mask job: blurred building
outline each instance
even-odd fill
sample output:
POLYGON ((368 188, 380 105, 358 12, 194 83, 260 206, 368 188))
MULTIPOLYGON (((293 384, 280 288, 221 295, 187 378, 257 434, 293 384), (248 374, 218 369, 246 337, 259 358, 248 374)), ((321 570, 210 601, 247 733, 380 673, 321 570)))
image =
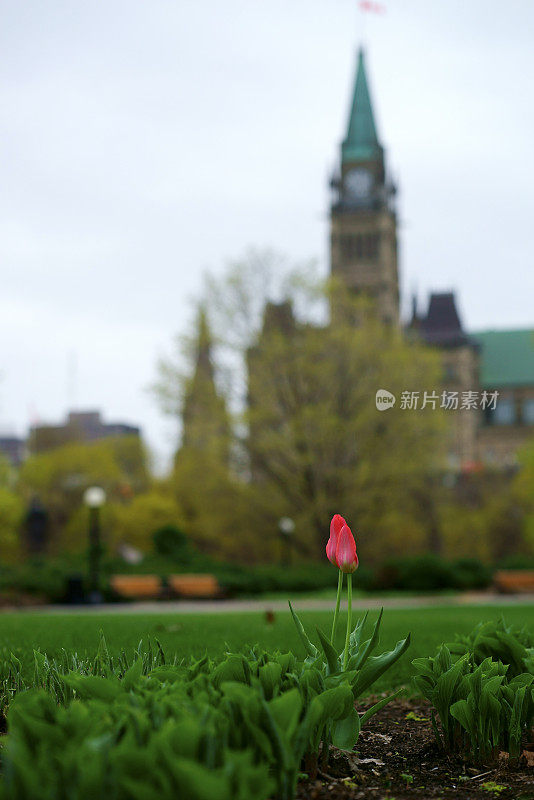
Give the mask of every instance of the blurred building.
POLYGON ((16 467, 20 465, 24 459, 26 448, 26 443, 24 439, 13 435, 0 435, 0 454, 2 454, 12 466, 16 467))
MULTIPOLYGON (((467 332, 460 321, 454 292, 431 293, 427 309, 420 313, 414 300, 411 319, 406 326, 407 333, 421 337, 428 345, 440 348, 443 364, 443 389, 463 397, 464 393, 473 393, 474 400, 498 391, 496 406, 459 409, 454 412, 450 448, 451 458, 458 467, 478 461, 504 466, 513 464, 519 447, 534 435, 534 330, 518 330, 467 332)), ((364 54, 360 49, 346 139, 342 143, 339 167, 331 183, 334 194, 331 210, 331 272, 353 292, 371 297, 382 320, 387 324, 400 325, 397 253, 397 219, 394 203, 397 189, 388 173, 384 149, 378 138, 366 73, 364 54)))
MULTIPOLYGON (((518 449, 534 436, 534 330, 517 330, 470 332, 465 330, 461 321, 454 292, 432 292, 426 309, 420 310, 414 297, 411 318, 405 324, 401 319, 397 240, 396 187, 388 170, 386 154, 378 136, 366 72, 364 52, 360 48, 346 136, 341 145, 339 164, 331 180, 330 251, 331 274, 353 294, 369 298, 384 324, 404 329, 406 336, 420 338, 430 346, 440 349, 443 367, 442 385, 428 389, 458 397, 458 408, 452 406, 449 449, 450 464, 456 469, 466 469, 480 462, 503 467, 514 465, 518 449), (498 392, 495 408, 486 398, 498 392), (462 408, 464 397, 471 398, 474 405, 462 408)), ((265 310, 263 335, 270 329, 290 330, 294 324, 291 305, 269 303, 265 310)), ((253 368, 256 347, 249 354, 249 370, 253 368)))
POLYGON ((185 450, 195 450, 210 453, 224 463, 228 463, 230 442, 230 425, 225 401, 217 389, 212 358, 213 343, 205 311, 200 308, 197 322, 198 336, 196 345, 195 366, 193 375, 186 389, 182 410, 183 429, 182 434, 182 449, 178 452, 177 457, 185 450))
POLYGON ((111 437, 130 436, 140 437, 141 432, 139 427, 122 422, 104 423, 100 411, 88 411, 80 412, 69 412, 66 421, 57 425, 36 425, 31 428, 28 442, 28 446, 31 453, 40 453, 71 442, 89 442, 111 437))

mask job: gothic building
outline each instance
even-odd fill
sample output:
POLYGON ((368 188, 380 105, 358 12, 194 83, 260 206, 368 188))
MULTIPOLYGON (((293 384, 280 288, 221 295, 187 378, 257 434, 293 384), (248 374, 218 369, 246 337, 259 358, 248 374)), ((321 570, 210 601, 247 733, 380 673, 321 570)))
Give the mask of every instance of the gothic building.
POLYGON ((334 197, 331 212, 331 274, 348 287, 352 292, 370 297, 375 303, 380 316, 385 324, 399 325, 399 285, 397 259, 397 220, 394 206, 395 188, 387 173, 384 150, 378 139, 365 70, 363 50, 360 50, 349 123, 346 137, 341 146, 340 169, 331 181, 334 197))
MULTIPOLYGON (((417 337, 440 352, 443 368, 441 386, 428 389, 438 391, 439 404, 447 402, 444 406, 450 418, 449 461, 453 470, 468 470, 485 464, 501 468, 515 465, 517 450, 534 436, 534 330, 465 331, 458 313, 454 292, 432 292, 425 311, 419 310, 414 297, 411 318, 405 321, 401 319, 398 256, 398 225, 395 207, 396 189, 388 169, 386 155, 378 134, 366 71, 364 51, 360 48, 346 135, 341 145, 338 166, 331 181, 333 195, 330 214, 330 268, 332 277, 354 295, 367 298, 382 321, 410 338, 417 337)), ((292 309, 286 304, 279 306, 268 303, 263 328, 289 329, 292 324, 292 309)))
MULTIPOLYGON (((501 466, 513 465, 519 447, 534 435, 534 330, 466 332, 458 315, 454 292, 431 293, 427 310, 420 314, 414 301, 412 317, 404 326, 407 335, 421 337, 429 346, 439 348, 443 365, 443 383, 440 388, 458 397, 458 409, 450 408, 453 422, 449 449, 452 465, 460 469, 479 462, 501 466), (496 397, 496 405, 487 400, 489 394, 496 397), (466 397, 470 398, 466 408, 462 408, 466 397)), ((388 173, 385 153, 377 132, 366 71, 364 52, 360 49, 346 137, 342 142, 339 167, 331 183, 334 194, 331 210, 331 273, 352 292, 371 297, 383 322, 395 326, 401 325, 397 241, 397 218, 394 204, 396 189, 388 173)))

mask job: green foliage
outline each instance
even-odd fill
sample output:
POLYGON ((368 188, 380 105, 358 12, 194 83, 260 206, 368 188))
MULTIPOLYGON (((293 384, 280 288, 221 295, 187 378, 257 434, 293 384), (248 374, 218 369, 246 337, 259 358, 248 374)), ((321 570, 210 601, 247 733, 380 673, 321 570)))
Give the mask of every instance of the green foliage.
POLYGON ((505 750, 515 759, 519 757, 522 736, 534 719, 534 650, 525 647, 525 643, 532 643, 532 635, 525 629, 518 631, 508 627, 503 620, 478 625, 468 636, 458 637, 453 645, 442 645, 434 658, 416 658, 412 663, 416 670, 414 680, 417 687, 433 705, 440 719, 441 729, 432 717, 437 740, 445 749, 466 752, 478 760, 498 755, 499 750, 505 750), (456 662, 451 654, 460 655, 456 662))
POLYGON ((314 591, 323 589, 334 588, 335 577, 331 565, 327 563, 308 562, 291 565, 270 564, 245 566, 241 564, 213 564, 210 570, 215 574, 229 596, 240 595, 259 595, 265 593, 314 591))
POLYGON ((490 585, 493 571, 476 559, 459 559, 455 561, 449 561, 431 554, 420 555, 388 560, 377 570, 374 588, 401 590, 414 592, 421 591, 437 591, 449 589, 461 590, 486 588, 490 585))
POLYGON ((498 620, 480 623, 467 635, 456 635, 454 642, 448 645, 450 652, 457 655, 469 654, 476 665, 488 657, 496 661, 500 661, 508 666, 507 677, 511 678, 524 673, 534 674, 534 636, 526 626, 519 628, 507 625, 503 617, 498 620))
POLYGON ((0 563, 7 560, 12 561, 16 559, 20 552, 20 538, 21 528, 24 512, 24 507, 22 501, 18 495, 10 489, 0 484, 0 563))
MULTIPOLYGON (((277 796, 281 800, 293 799, 303 757, 307 763, 316 763, 321 745, 327 755, 329 741, 339 748, 351 750, 358 737, 361 726, 383 701, 360 718, 354 707, 359 670, 353 667, 348 673, 330 672, 319 656, 299 661, 292 653, 268 652, 256 647, 243 654, 228 654, 217 662, 206 656, 186 662, 168 661, 160 645, 138 648, 133 658, 111 655, 102 636, 97 656, 89 660, 65 653, 53 660, 36 650, 32 678, 23 680, 20 661, 14 654, 2 663, 3 706, 8 705, 8 736, 3 752, 3 778, 0 788, 0 797, 25 800, 35 797, 74 797, 84 800, 105 794, 115 798, 173 798, 178 795, 203 800, 277 796)), ((369 662, 369 639, 360 649, 354 644, 351 664, 369 662)), ((392 655, 383 654, 371 672, 377 675, 392 655)))
POLYGON ((108 540, 112 546, 126 543, 139 549, 145 553, 149 553, 153 548, 153 535, 157 529, 168 526, 175 526, 181 522, 183 517, 182 512, 173 497, 159 490, 152 490, 138 495, 126 503, 115 503, 113 509, 113 518, 108 528, 108 540))
POLYGON ((158 528, 152 533, 152 538, 155 552, 160 555, 179 558, 188 550, 188 541, 186 536, 179 528, 174 525, 169 524, 158 528))
MULTIPOLYGON (((289 603, 290 609, 300 640, 307 655, 305 663, 316 670, 327 679, 346 680, 351 689, 354 700, 364 694, 376 680, 394 664, 408 648, 410 641, 410 635, 398 641, 393 649, 376 656, 370 656, 379 643, 379 634, 383 611, 381 611, 375 623, 370 637, 362 642, 363 633, 368 614, 359 619, 349 639, 348 660, 344 669, 344 648, 340 651, 327 639, 320 629, 317 629, 322 654, 310 640, 300 620, 289 603)), ((357 720, 352 716, 333 728, 330 732, 333 744, 340 741, 351 742, 350 750, 356 743, 360 730, 360 726, 396 695, 392 695, 375 704, 363 714, 362 718, 357 720)))
POLYGON ((20 468, 18 489, 25 498, 37 494, 50 515, 52 539, 57 550, 79 550, 86 544, 87 526, 83 505, 83 493, 89 485, 98 485, 105 489, 109 501, 102 511, 107 515, 114 500, 120 502, 135 493, 146 491, 148 482, 147 454, 139 437, 114 437, 92 442, 72 442, 41 453, 31 455, 20 468))

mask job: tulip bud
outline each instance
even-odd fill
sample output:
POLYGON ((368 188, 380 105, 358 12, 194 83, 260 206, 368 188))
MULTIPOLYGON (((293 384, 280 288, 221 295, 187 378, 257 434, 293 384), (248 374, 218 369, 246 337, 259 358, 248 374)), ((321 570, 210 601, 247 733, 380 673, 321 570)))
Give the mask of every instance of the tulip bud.
POLYGON ((335 563, 342 572, 351 574, 358 568, 358 558, 356 550, 356 546, 354 538, 350 529, 346 524, 344 524, 337 538, 336 553, 335 563))
POLYGON ((326 552, 328 560, 335 566, 337 566, 336 559, 336 551, 339 535, 341 530, 346 523, 343 517, 338 514, 335 514, 332 519, 330 525, 330 537, 326 546, 326 552))

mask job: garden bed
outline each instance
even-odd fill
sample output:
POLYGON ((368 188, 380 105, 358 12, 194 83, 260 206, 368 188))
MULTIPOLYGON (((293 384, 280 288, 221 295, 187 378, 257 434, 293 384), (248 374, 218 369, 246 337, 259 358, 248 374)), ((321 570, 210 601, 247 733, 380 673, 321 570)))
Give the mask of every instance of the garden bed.
MULTIPOLYGON (((456 798, 470 800, 497 798, 504 800, 529 800, 534 797, 534 743, 525 743, 523 756, 517 766, 511 766, 505 757, 493 764, 472 764, 456 756, 446 755, 438 749, 430 720, 430 704, 423 700, 413 701, 400 699, 392 701, 367 722, 360 735, 354 755, 337 751, 331 758, 327 774, 319 772, 317 779, 301 781, 297 795, 298 800, 376 800, 443 798, 456 798)), ((364 710, 367 704, 358 704, 358 711, 364 710)), ((369 705, 378 698, 370 698, 369 705)))

